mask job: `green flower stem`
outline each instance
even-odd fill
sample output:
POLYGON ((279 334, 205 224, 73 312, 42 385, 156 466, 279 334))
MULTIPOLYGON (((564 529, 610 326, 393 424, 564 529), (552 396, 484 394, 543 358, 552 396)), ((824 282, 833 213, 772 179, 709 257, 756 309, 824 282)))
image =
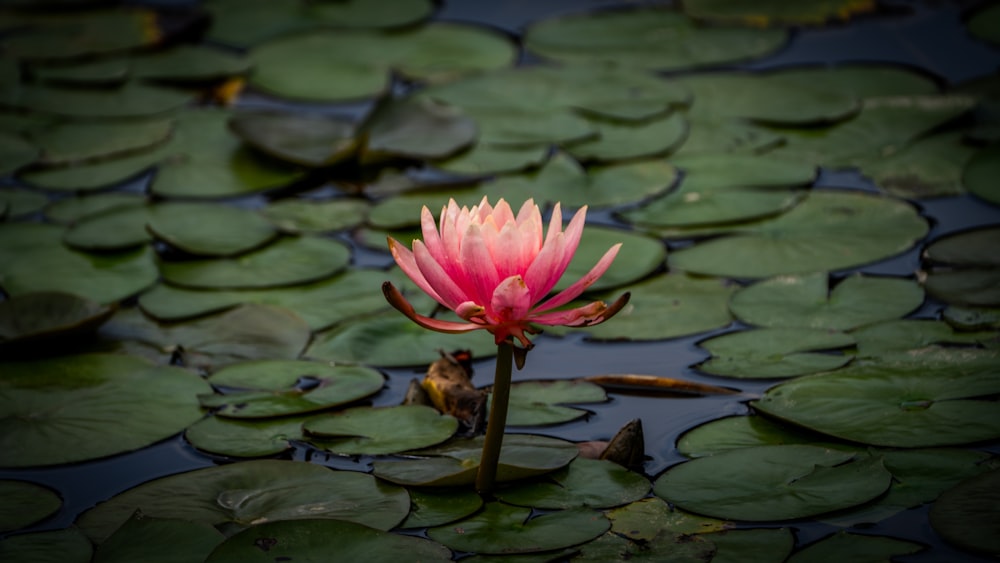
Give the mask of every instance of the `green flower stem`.
POLYGON ((496 368, 491 401, 483 449, 475 484, 477 491, 481 494, 491 494, 494 487, 504 431, 506 426, 512 371, 513 347, 510 342, 504 342, 498 345, 496 368))

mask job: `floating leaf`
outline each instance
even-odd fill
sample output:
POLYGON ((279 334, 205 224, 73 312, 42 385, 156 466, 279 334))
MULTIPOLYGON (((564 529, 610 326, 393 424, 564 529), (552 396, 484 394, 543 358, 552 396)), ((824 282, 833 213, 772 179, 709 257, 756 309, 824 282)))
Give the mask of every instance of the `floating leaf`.
POLYGON ((732 449, 766 445, 802 444, 819 445, 834 449, 852 449, 847 446, 839 446, 829 441, 824 441, 825 437, 796 427, 780 424, 762 416, 748 415, 750 416, 732 416, 713 420, 686 431, 678 438, 676 446, 679 453, 691 458, 702 457, 732 449))
POLYGON ((323 518, 346 520, 384 530, 390 529, 401 521, 409 510, 409 500, 405 489, 380 482, 371 476, 360 472, 336 471, 316 464, 284 460, 254 460, 204 468, 159 478, 130 489, 87 511, 78 518, 77 525, 96 543, 102 543, 138 509, 150 517, 179 519, 216 526, 231 534, 248 527, 272 521, 323 518))
POLYGON ((267 557, 282 561, 321 561, 332 556, 349 560, 384 561, 400 561, 409 560, 446 562, 451 560, 452 554, 446 547, 422 538, 391 533, 358 523, 331 519, 304 519, 291 521, 266 522, 243 531, 226 540, 206 558, 206 563, 241 563, 261 557, 261 552, 266 551, 267 557))
POLYGON ((199 256, 234 256, 262 246, 279 235, 277 230, 261 215, 252 211, 235 207, 215 204, 167 202, 153 206, 150 213, 148 229, 155 237, 182 251, 199 256))
POLYGON ((842 332, 826 329, 790 328, 765 328, 727 333, 701 342, 698 345, 713 354, 710 359, 697 365, 698 370, 709 374, 741 378, 771 378, 790 377, 837 369, 851 361, 851 355, 825 353, 821 351, 852 347, 855 341, 852 336, 842 332))
POLYGON ((985 227, 951 234, 937 239, 924 250, 924 257, 933 263, 957 266, 1000 266, 1000 259, 995 251, 1000 242, 1000 227, 985 227))
POLYGON ((41 86, 21 86, 15 92, 11 105, 34 111, 73 118, 125 118, 153 116, 175 110, 191 102, 193 98, 192 94, 139 83, 127 82, 119 87, 111 89, 103 88, 98 89, 60 88, 41 86))
POLYGON ((292 448, 291 440, 302 441, 301 425, 306 416, 266 419, 242 420, 212 416, 203 419, 188 427, 184 434, 187 441, 197 449, 215 454, 240 458, 262 457, 279 454, 292 448))
POLYGON ((142 448, 179 432, 202 416, 195 396, 211 390, 200 377, 176 367, 157 367, 137 358, 121 355, 89 354, 3 364, 4 377, 0 382, 0 405, 8 415, 1 423, 0 444, 5 452, 3 466, 22 467, 59 464, 94 459, 142 448))
POLYGON ((25 294, 0 302, 0 347, 17 345, 82 334, 93 331, 111 316, 114 309, 72 294, 53 292, 34 292, 25 294))
POLYGON ((1000 36, 997 31, 997 24, 1000 23, 1000 10, 995 6, 987 5, 982 9, 974 13, 966 23, 970 34, 985 41, 995 44, 1000 44, 1000 36))
POLYGON ((789 528, 771 528, 767 529, 748 529, 728 530, 707 534, 702 537, 716 545, 717 551, 713 559, 713 563, 739 563, 749 558, 758 563, 784 563, 793 550, 795 542, 795 537, 789 528))
POLYGON ((932 528, 949 542, 964 549, 994 557, 1000 549, 1000 529, 997 518, 998 495, 1000 480, 1000 469, 993 470, 967 479, 942 494, 935 503, 930 512, 930 521, 932 528))
MULTIPOLYGON (((56 492, 46 486, 26 481, 4 479, 0 481, 0 490, 4 499, 4 504, 0 512, 0 531, 7 532, 32 525, 56 513, 62 505, 62 500, 56 492)), ((0 547, 1 554, 4 548, 0 547)))
POLYGON ((64 237, 66 244, 82 250, 101 251, 125 250, 151 242, 153 237, 146 229, 152 210, 151 205, 114 207, 105 211, 88 216, 68 228, 64 237))
POLYGON ((897 556, 905 556, 925 549, 924 545, 889 537, 850 533, 842 531, 808 545, 793 555, 788 559, 789 563, 833 562, 851 560, 890 561, 897 556))
POLYGON ((145 197, 138 194, 119 192, 111 192, 78 197, 69 197, 57 200, 48 206, 45 210, 46 217, 52 221, 59 223, 71 224, 81 220, 86 217, 121 207, 142 205, 146 203, 145 197))
POLYGON ((375 393, 384 386, 384 378, 378 371, 358 366, 339 366, 316 362, 281 360, 262 360, 231 365, 221 369, 209 377, 209 382, 214 386, 241 390, 201 398, 203 406, 221 409, 216 412, 217 416, 232 418, 266 418, 312 412, 352 402, 375 393))
POLYGON ((510 403, 507 424, 513 426, 548 425, 571 421, 586 415, 587 411, 562 405, 569 404, 590 403, 607 401, 607 396, 602 388, 595 384, 580 380, 549 380, 547 381, 520 381, 511 385, 510 394, 510 403))
POLYGON ((483 510, 474 516, 446 526, 430 528, 427 533, 430 538, 456 550, 490 554, 530 553, 558 549, 586 542, 607 531, 610 523, 600 512, 576 509, 565 510, 532 517, 530 509, 510 506, 499 502, 486 503, 483 510))
POLYGON ((456 156, 440 162, 434 162, 435 166, 445 171, 459 174, 482 175, 518 172, 543 165, 549 156, 549 147, 543 146, 515 147, 481 142, 472 148, 456 156))
POLYGON ((669 267, 697 274, 746 278, 754 278, 842 269, 857 266, 892 256, 907 249, 927 232, 927 222, 909 205, 898 200, 852 191, 814 190, 801 203, 788 212, 775 218, 737 229, 733 235, 714 239, 673 252, 668 259, 669 267))
POLYGON ((14 218, 21 216, 33 214, 41 210, 49 203, 49 199, 45 195, 32 191, 14 188, 6 188, 0 191, 0 206, 6 207, 6 213, 5 217, 14 218))
POLYGON ((669 116, 640 124, 624 124, 606 119, 589 118, 590 123, 596 127, 599 137, 593 140, 586 140, 568 145, 565 150, 578 159, 585 161, 611 161, 650 157, 666 154, 677 148, 683 141, 687 132, 686 122, 680 113, 671 113, 669 116))
POLYGON ((711 155, 725 154, 730 155, 746 155, 755 156, 780 146, 785 139, 778 133, 762 125, 744 119, 725 117, 718 118, 704 115, 688 115, 688 134, 683 144, 674 152, 673 157, 686 157, 706 154, 711 155))
POLYGON ((160 273, 167 282, 189 288, 216 289, 245 289, 287 286, 317 281, 332 276, 346 267, 350 256, 350 250, 340 242, 329 239, 313 237, 287 237, 279 240, 261 249, 237 258, 160 262, 160 273))
POLYGON ((609 374, 605 375, 589 376, 583 379, 597 384, 607 389, 613 389, 626 392, 630 391, 684 395, 734 394, 739 392, 731 388, 667 377, 637 374, 609 374))
POLYGON ((472 120, 454 107, 423 98, 391 104, 377 112, 367 121, 365 133, 367 137, 360 156, 363 163, 396 157, 419 159, 448 157, 472 145, 477 136, 477 128, 472 120))
POLYGON ((963 307, 949 306, 942 312, 942 318, 950 325, 959 330, 977 330, 1000 329, 1000 309, 996 308, 967 308, 963 307))
POLYGON ((1000 421, 993 414, 996 405, 993 401, 978 399, 1000 392, 1000 383, 995 378, 996 350, 931 348, 882 356, 876 361, 859 361, 837 372, 803 377, 773 387, 751 405, 764 413, 831 436, 868 444, 897 447, 925 447, 968 443, 1000 437, 1000 421))
POLYGON ((987 340, 997 338, 997 333, 987 332, 959 333, 955 331, 945 322, 929 319, 902 319, 904 320, 887 321, 859 328, 851 332, 857 341, 858 356, 878 356, 893 352, 898 352, 925 347, 934 344, 959 344, 972 345, 987 340))
POLYGON ((778 1, 762 2, 749 2, 742 0, 688 0, 683 6, 685 13, 694 18, 708 20, 715 23, 720 23, 766 27, 777 26, 812 25, 821 25, 830 20, 846 20, 855 14, 870 12, 876 10, 876 3, 872 0, 839 0, 832 2, 825 0, 808 0, 790 4, 778 1))
POLYGON ((579 554, 571 560, 579 562, 634 561, 638 562, 669 561, 679 563, 696 563, 713 559, 716 549, 712 543, 701 536, 691 536, 664 531, 646 542, 637 543, 611 533, 607 533, 595 540, 580 547, 579 554))
POLYGON ((827 275, 819 273, 794 276, 781 276, 762 281, 735 293, 730 302, 730 310, 742 321, 753 325, 767 327, 797 327, 834 330, 848 330, 881 321, 902 317, 919 307, 923 300, 923 290, 911 280, 900 278, 878 277, 855 274, 843 279, 830 290, 827 275))
POLYGON ((717 531, 729 528, 732 524, 721 520, 706 518, 673 508, 660 498, 651 496, 605 512, 612 523, 611 531, 630 539, 640 541, 647 541, 653 539, 663 530, 675 533, 691 535, 717 531))
POLYGON ((90 541, 76 527, 60 530, 37 532, 8 536, 0 541, 0 555, 6 560, 45 563, 88 563, 92 561, 93 547, 90 541))
POLYGON ((785 43, 787 36, 784 31, 718 27, 701 27, 681 13, 661 8, 648 8, 575 14, 536 22, 525 33, 525 45, 527 49, 546 58, 564 62, 604 62, 649 69, 674 70, 749 60, 771 53, 785 43))
POLYGON ((862 172, 873 179, 878 187, 897 197, 916 199, 961 195, 966 192, 962 179, 963 169, 975 152, 975 148, 961 143, 961 133, 933 135, 919 139, 888 156, 877 155, 864 162, 859 163, 862 172))
POLYGON ((390 407, 357 407, 326 415, 315 416, 304 423, 303 428, 310 442, 326 450, 345 455, 372 455, 396 453, 436 445, 450 438, 458 428, 458 421, 450 415, 440 413, 432 407, 420 405, 399 405, 390 407))
POLYGON ((947 271, 936 271, 929 273, 923 281, 924 288, 930 296, 953 305, 980 307, 981 306, 991 307, 1000 305, 1000 268, 962 268, 957 270, 947 271))
POLYGON ((700 458, 674 466, 656 480, 653 490, 657 495, 686 510, 710 516, 752 521, 786 520, 812 516, 862 504, 884 493, 891 483, 891 475, 884 467, 880 458, 808 445, 778 445, 735 449, 700 458))
POLYGON ((726 326, 732 321, 726 303, 735 288, 720 280, 704 279, 678 274, 671 274, 656 277, 622 289, 630 291, 632 295, 629 306, 616 315, 616 322, 583 329, 594 339, 604 339, 659 340, 695 334, 726 326))
MULTIPOLYGON (((420 459, 401 461, 375 461, 374 474, 383 479, 404 485, 427 486, 456 486, 473 484, 482 452, 483 437, 469 439, 455 439, 443 445, 414 453, 427 457, 420 459)), ((515 480, 551 472, 567 465, 578 455, 575 444, 554 438, 531 435, 508 434, 504 436, 497 473, 497 481, 502 482, 515 480)))
POLYGON ((0 131, 0 174, 9 174, 36 161, 40 155, 41 152, 39 148, 19 134, 5 131, 0 131))
POLYGON ((277 158, 299 165, 311 167, 327 166, 354 156, 360 143, 356 137, 356 124, 341 118, 287 113, 268 113, 248 112, 234 116, 230 123, 232 130, 251 146, 277 158))
POLYGON ((283 231, 292 234, 312 234, 344 230, 358 226, 364 222, 370 205, 365 200, 355 199, 340 198, 331 200, 317 201, 301 199, 285 199, 272 203, 262 210, 265 217, 283 231))
POLYGON ((479 494, 471 490, 451 489, 432 490, 428 489, 409 489, 412 506, 410 514, 400 527, 405 528, 420 528, 438 526, 466 517, 479 510, 483 505, 483 499, 479 494))
POLYGON ((149 517, 138 511, 97 548, 94 560, 109 563, 135 561, 142 561, 150 563, 168 563, 181 560, 202 561, 219 544, 223 542, 225 536, 207 523, 186 521, 179 519, 149 517))
POLYGON ((148 9, 131 8, 80 11, 70 14, 52 14, 25 16, 21 23, 29 28, 5 38, 2 44, 6 54, 14 58, 32 60, 63 59, 106 54, 152 45, 160 41, 160 33, 156 26, 156 14, 148 9))
POLYGON ((650 489, 650 483, 644 476, 629 471, 623 467, 609 461, 577 458, 566 467, 543 477, 538 481, 511 484, 496 491, 496 497, 506 503, 538 509, 606 508, 628 504, 646 496, 650 489))
POLYGON ((134 120, 69 121, 37 131, 31 135, 32 139, 43 151, 41 163, 45 165, 69 165, 91 160, 111 158, 147 149, 166 141, 173 130, 173 121, 167 117, 158 119, 134 120))

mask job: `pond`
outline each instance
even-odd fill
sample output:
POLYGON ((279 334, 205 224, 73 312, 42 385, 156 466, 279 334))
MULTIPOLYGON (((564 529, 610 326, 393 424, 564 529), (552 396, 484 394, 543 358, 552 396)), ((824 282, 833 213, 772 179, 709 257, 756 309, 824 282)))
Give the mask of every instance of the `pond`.
POLYGON ((65 15, 21 9, 32 2, 0 2, 0 276, 0 471, 0 559, 35 561, 463 560, 558 561, 811 561, 815 560, 988 561, 997 558, 1000 355, 999 190, 1000 9, 985 2, 805 2, 768 8, 748 2, 515 1, 151 1, 65 15), (599 327, 546 327, 514 378, 519 423, 508 426, 511 480, 484 503, 465 478, 480 443, 455 434, 456 422, 422 407, 399 407, 441 352, 471 351, 475 386, 490 385, 496 347, 487 333, 441 334, 422 329, 388 306, 379 287, 389 278, 427 315, 436 307, 395 266, 384 240, 418 238, 421 206, 475 205, 483 198, 539 202, 547 219, 558 200, 567 220, 586 204, 587 226, 560 289, 585 273, 614 242, 624 242, 616 261, 585 296, 609 301, 631 291, 630 305, 599 327), (645 461, 634 471, 577 456, 576 443, 607 441, 634 419, 642 422, 645 461), (659 389, 585 377, 653 375, 676 387, 659 389), (553 390, 524 384, 552 380, 573 384, 553 390))

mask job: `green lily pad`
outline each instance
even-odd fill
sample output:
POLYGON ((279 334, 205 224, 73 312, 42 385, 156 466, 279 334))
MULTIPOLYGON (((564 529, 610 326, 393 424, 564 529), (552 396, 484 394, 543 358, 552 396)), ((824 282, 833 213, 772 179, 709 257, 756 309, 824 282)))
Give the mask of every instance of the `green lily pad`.
POLYGON ((0 480, 0 490, 5 500, 4 505, 0 512, 0 531, 7 532, 32 525, 56 513, 62 505, 62 500, 58 493, 49 488, 42 485, 26 481, 12 480, 0 480))
POLYGON ((995 6, 988 5, 974 14, 966 23, 969 33, 976 37, 994 44, 1000 44, 1000 36, 997 31, 997 24, 1000 23, 1000 10, 995 6))
POLYGON ((971 308, 965 307, 949 306, 942 312, 942 318, 950 325, 959 330, 977 330, 1000 329, 1000 308, 971 308))
POLYGON ((434 166, 442 170, 458 174, 483 175, 520 172, 543 165, 549 156, 549 146, 533 146, 525 147, 509 146, 490 143, 481 141, 472 148, 454 157, 441 161, 435 162, 434 166))
POLYGON ((247 304, 225 312, 192 321, 169 325, 159 325, 146 318, 137 308, 122 309, 101 328, 100 334, 108 339, 126 342, 135 341, 150 345, 165 354, 177 354, 190 366, 211 367, 245 360, 266 359, 296 359, 310 339, 309 327, 297 315, 284 309, 265 305, 247 304))
POLYGON ((989 469, 989 453, 951 448, 933 449, 887 450, 878 452, 883 456, 886 467, 893 475, 893 483, 885 496, 870 504, 825 518, 826 522, 845 527, 861 524, 879 522, 902 511, 935 501, 941 493, 962 481, 989 469))
POLYGON ((962 180, 967 191, 984 200, 995 205, 1000 205, 1000 189, 996 183, 997 171, 1000 167, 1000 150, 993 148, 985 148, 972 157, 967 163, 963 171, 962 180))
POLYGON ((650 496, 617 508, 610 509, 605 512, 612 523, 611 531, 629 539, 640 541, 650 541, 663 531, 689 535, 706 533, 728 529, 733 524, 722 520, 703 517, 672 507, 658 497, 650 496))
POLYGON ((769 54, 783 45, 788 38, 784 31, 698 25, 681 13, 664 8, 647 8, 630 10, 612 10, 563 16, 534 23, 526 31, 524 41, 527 49, 543 57, 564 63, 575 62, 597 62, 660 70, 675 70, 749 60, 769 54))
POLYGON ((172 120, 168 118, 133 120, 70 121, 37 131, 31 135, 32 139, 43 151, 41 163, 47 165, 69 165, 89 160, 112 158, 147 149, 166 141, 172 132, 173 126, 172 120))
POLYGON ((5 38, 2 47, 7 55, 17 59, 36 60, 64 59, 107 54, 152 45, 160 40, 160 31, 156 25, 156 14, 148 9, 133 8, 117 10, 110 9, 82 11, 75 12, 71 15, 62 13, 25 16, 21 23, 29 28, 5 38))
POLYGON ((128 60, 130 76, 134 78, 166 82, 197 82, 219 80, 245 74, 250 70, 250 64, 247 58, 243 55, 206 45, 177 45, 172 48, 151 53, 132 55, 128 60))
POLYGON ((446 526, 430 528, 427 533, 430 538, 456 550, 490 554, 530 553, 558 549, 586 542, 604 533, 610 526, 609 522, 600 512, 577 509, 564 510, 532 517, 530 509, 510 506, 499 502, 486 503, 483 510, 474 516, 446 526))
POLYGON ((0 204, 6 207, 6 218, 16 218, 21 216, 33 214, 43 209, 49 202, 49 198, 40 193, 23 189, 13 188, 5 188, 0 191, 0 204))
POLYGON ((903 320, 887 321, 855 329, 852 334, 857 341, 858 356, 877 356, 892 352, 921 348, 934 344, 948 344, 971 345, 991 339, 996 339, 998 335, 994 332, 956 332, 946 322, 929 319, 901 319, 903 320))
POLYGON ((285 36, 269 41, 250 50, 254 67, 249 84, 270 94, 304 101, 325 102, 343 101, 371 97, 382 93, 390 84, 389 72, 393 70, 410 79, 441 80, 467 73, 509 66, 514 60, 516 52, 508 38, 485 28, 459 23, 439 22, 392 34, 350 30, 327 31, 322 30, 285 36))
POLYGON ((723 154, 734 155, 758 155, 780 146, 784 141, 783 136, 767 127, 745 119, 726 117, 717 117, 702 115, 688 115, 688 134, 683 144, 674 153, 674 157, 686 157, 706 154, 711 155, 723 154))
POLYGON ((827 0, 808 0, 790 4, 774 0, 767 2, 749 2, 742 0, 688 0, 683 7, 686 14, 693 18, 712 22, 760 27, 805 25, 821 25, 830 20, 847 20, 854 14, 873 11, 877 7, 872 3, 853 0, 838 0, 831 2, 827 0))
POLYGON ((813 516, 862 504, 884 493, 890 485, 892 476, 885 468, 880 457, 839 451, 808 445, 777 445, 735 449, 696 459, 672 467, 654 482, 654 494, 686 510, 714 517, 753 521, 786 520, 813 516))
POLYGON ((179 432, 203 416, 195 397, 211 389, 200 377, 176 367, 157 367, 137 358, 121 355, 89 354, 3 364, 4 377, 0 382, 0 402, 8 415, 1 424, 0 443, 6 452, 2 464, 7 467, 25 467, 68 463, 99 458, 142 448, 179 432))
POLYGON ((291 441, 303 441, 301 426, 306 416, 245 420, 211 416, 203 419, 188 427, 185 432, 185 437, 190 444, 199 450, 221 455, 240 458, 262 457, 279 454, 293 448, 291 441))
POLYGON ((273 36, 323 27, 356 28, 391 28, 414 24, 430 16, 435 6, 428 0, 352 0, 316 3, 304 2, 274 2, 270 0, 208 0, 204 7, 212 14, 213 24, 208 33, 211 40, 239 47, 249 47, 273 36))
POLYGON ((153 206, 150 213, 148 229, 155 237, 182 251, 199 256, 234 256, 262 246, 278 236, 276 228, 260 214, 246 209, 216 204, 169 202, 153 206))
POLYGON ((389 407, 357 407, 334 413, 316 416, 306 421, 302 427, 309 441, 323 449, 345 455, 369 455, 388 454, 429 447, 443 442, 452 436, 458 428, 458 421, 450 415, 440 413, 432 407, 421 405, 400 405, 389 407))
POLYGON ((667 261, 671 268, 698 274, 745 278, 755 278, 833 270, 857 266, 889 257, 904 251, 926 234, 929 225, 910 205, 898 200, 845 190, 814 190, 799 205, 783 215, 735 230, 733 235, 714 239, 672 252, 667 261))
POLYGON ((84 196, 63 198, 51 203, 45 210, 45 214, 48 219, 57 223, 70 224, 76 223, 86 217, 121 207, 134 206, 140 206, 146 204, 146 198, 139 194, 119 192, 104 193, 84 196))
POLYGON ((83 334, 93 331, 110 317, 113 312, 111 308, 72 294, 53 292, 28 293, 0 302, 0 346, 22 345, 26 343, 83 334))
MULTIPOLYGON (((0 274, 0 283, 9 296, 18 296, 30 293, 49 291, 72 293, 103 304, 112 303, 136 294, 154 283, 157 276, 152 251, 148 248, 116 253, 92 254, 70 250, 59 241, 42 240, 32 244, 32 251, 28 253, 15 253, 6 261, 0 256, 0 262, 4 262, 3 274, 0 274)), ((16 229, 9 229, 10 237, 5 237, 0 232, 0 241, 18 243, 8 239, 17 238, 16 229)), ((49 232, 58 233, 62 229, 54 229, 49 232)))
POLYGON ((254 290, 227 290, 203 291, 179 288, 161 284, 140 296, 139 304, 146 313, 161 321, 183 320, 228 309, 244 303, 253 303, 278 306, 297 313, 313 331, 323 330, 341 322, 352 320, 367 314, 387 309, 389 306, 379 288, 384 281, 391 280, 407 294, 417 310, 430 310, 434 305, 424 306, 423 301, 430 301, 430 297, 422 297, 411 291, 399 272, 352 268, 327 280, 285 288, 254 290))
POLYGON ((152 212, 151 205, 115 207, 87 217, 69 227, 66 231, 64 238, 65 243, 75 248, 92 251, 104 251, 125 250, 151 242, 153 238, 146 228, 152 212))
POLYGON ((741 378, 776 378, 791 377, 836 369, 845 365, 853 359, 850 355, 825 353, 819 351, 847 348, 854 345, 855 340, 851 335, 838 331, 826 329, 791 328, 762 328, 728 333, 700 342, 699 346, 710 352, 712 357, 696 366, 699 371, 716 375, 741 378))
POLYGON ((262 210, 265 217, 284 232, 292 234, 312 234, 344 230, 355 227, 365 222, 370 204, 364 200, 356 199, 339 198, 331 200, 317 201, 301 199, 284 199, 272 203, 262 210))
POLYGON ((336 240, 314 237, 289 237, 278 240, 261 249, 237 258, 195 260, 170 262, 160 261, 160 271, 163 279, 169 283, 190 288, 215 289, 248 289, 287 286, 317 281, 332 276, 346 267, 350 258, 350 249, 336 240))
POLYGON ((910 279, 868 276, 855 274, 843 279, 830 290, 827 274, 818 273, 794 276, 781 276, 759 282, 734 294, 730 302, 730 309, 737 318, 752 325, 767 327, 796 327, 835 330, 848 330, 881 321, 902 317, 919 307, 923 301, 923 290, 910 279))
POLYGON ((496 491, 495 496, 505 503, 539 509, 606 508, 628 504, 646 496, 650 489, 650 482, 644 477, 610 461, 577 458, 564 468, 543 477, 538 481, 511 484, 496 491))
POLYGON ((409 509, 409 499, 405 489, 378 481, 370 475, 349 471, 336 471, 316 464, 283 460, 254 460, 204 468, 159 478, 130 489, 87 511, 78 518, 77 525, 96 543, 102 543, 138 509, 148 517, 172 518, 213 525, 230 535, 248 527, 274 521, 322 518, 346 520, 386 531, 402 521, 409 509))
POLYGON ((586 410, 562 405, 569 404, 604 402, 608 399, 603 387, 583 380, 548 380, 546 381, 522 381, 511 384, 507 425, 514 426, 525 426, 559 424, 586 416, 586 410))
POLYGON ((21 135, 12 132, 0 131, 0 173, 5 175, 13 172, 36 161, 41 153, 40 149, 21 135))
MULTIPOLYGON (((726 302, 736 288, 720 280, 697 278, 680 274, 671 274, 656 277, 618 290, 628 290, 632 293, 629 305, 615 316, 615 321, 584 329, 590 337, 603 340, 625 339, 636 340, 660 340, 695 334, 726 326, 732 321, 726 302)), ((607 299, 618 297, 608 294, 607 299)))
POLYGON ((993 470, 967 479, 951 488, 939 497, 930 512, 930 521, 932 528, 949 542, 964 549, 994 557, 1000 549, 1000 529, 997 518, 998 495, 1000 480, 1000 469, 993 470))
POLYGON ((360 155, 362 162, 372 162, 397 157, 417 159, 446 158, 472 145, 477 137, 476 123, 455 107, 424 98, 418 98, 390 104, 378 110, 366 123, 366 140, 360 155))
POLYGON ((354 156, 358 148, 359 141, 356 137, 356 124, 341 118, 285 113, 266 113, 248 112, 234 116, 230 123, 232 130, 251 146, 274 157, 299 165, 311 167, 327 166, 354 156))
POLYGON ((414 489, 409 490, 412 506, 410 514, 400 527, 405 528, 423 528, 443 525, 468 516, 477 511, 483 506, 483 499, 479 494, 471 490, 451 489, 414 489))
POLYGON ((231 365, 221 369, 208 378, 212 386, 239 389, 222 395, 213 395, 202 397, 202 405, 211 408, 221 408, 215 414, 229 418, 266 418, 312 412, 352 402, 378 392, 384 386, 384 377, 373 369, 356 366, 338 366, 315 362, 284 360, 262 360, 231 365))
POLYGON ((207 523, 186 521, 179 519, 149 517, 138 511, 96 548, 95 560, 104 563, 125 563, 129 561, 142 561, 150 563, 169 563, 182 560, 193 561, 202 561, 214 548, 225 540, 225 536, 207 523))
POLYGON ((678 563, 695 563, 712 560, 716 551, 714 544, 700 536, 690 536, 663 531, 646 542, 638 543, 611 533, 607 533, 593 541, 581 546, 579 554, 571 560, 575 562, 584 562, 627 561, 649 563, 660 561, 668 561, 678 563))
POLYGON ((934 263, 956 266, 1000 266, 1000 259, 995 251, 1000 243, 1000 227, 985 227, 952 234, 937 239, 924 250, 924 258, 934 263))
POLYGON ((975 152, 976 148, 962 143, 962 133, 932 135, 916 140, 888 156, 874 156, 867 162, 859 163, 862 173, 872 178, 878 187, 897 197, 915 199, 961 195, 966 192, 962 179, 963 169, 975 152))
POLYGON ((661 241, 652 237, 633 232, 593 225, 589 225, 584 230, 576 251, 561 279, 553 289, 557 291, 562 290, 588 273, 604 253, 615 244, 622 243, 622 247, 611 268, 587 289, 590 291, 599 291, 623 286, 640 280, 663 266, 667 253, 666 248, 661 241))
POLYGON ((10 104, 26 109, 43 113, 74 118, 131 118, 153 116, 173 111, 191 102, 193 98, 192 94, 154 86, 131 82, 127 82, 119 87, 112 89, 103 88, 99 89, 59 88, 43 86, 21 86, 15 92, 15 98, 10 104))
MULTIPOLYGON (((459 486, 472 484, 475 479, 482 451, 483 437, 467 439, 454 439, 443 445, 413 453, 425 458, 400 461, 375 461, 374 474, 382 479, 403 485, 422 486, 459 486)), ((559 439, 533 435, 508 434, 504 436, 497 472, 497 482, 506 482, 551 472, 568 465, 579 454, 575 444, 559 439)))
POLYGON ((428 365, 441 357, 436 350, 469 349, 475 358, 486 358, 496 354, 496 346, 492 337, 484 331, 474 331, 470 334, 445 334, 427 330, 414 323, 393 309, 337 325, 329 330, 316 334, 304 356, 315 359, 337 362, 358 363, 384 367, 395 367, 428 365))
POLYGON ((992 307, 1000 305, 1000 268, 967 268, 953 270, 933 271, 928 273, 923 281, 924 288, 930 296, 949 304, 964 306, 983 307, 992 307))
POLYGON ((1000 421, 993 414, 996 405, 993 401, 978 399, 1000 392, 1000 384, 995 379, 996 351, 931 347, 883 356, 876 361, 857 361, 851 366, 834 373, 806 376, 773 387, 751 405, 764 413, 825 434, 866 444, 897 447, 927 447, 968 443, 1000 437, 1000 421))
POLYGON ((678 439, 676 447, 679 453, 691 458, 702 457, 732 449, 768 445, 800 444, 819 445, 830 448, 852 449, 848 446, 841 446, 825 440, 824 436, 792 426, 778 423, 762 416, 751 415, 747 416, 733 416, 713 420, 686 431, 678 439))
POLYGON ((761 563, 783 563, 792 552, 795 542, 794 536, 789 528, 770 528, 766 529, 748 529, 728 530, 707 534, 702 537, 716 545, 717 551, 712 561, 716 563, 739 563, 748 559, 761 563))
POLYGON ((243 531, 226 540, 206 559, 206 563, 241 563, 255 561, 322 561, 332 557, 361 561, 451 561, 452 553, 446 547, 423 538, 392 533, 354 522, 330 519, 305 519, 290 521, 266 522, 243 531))
POLYGON ((863 534, 858 534, 842 531, 808 545, 793 555, 788 559, 789 563, 828 563, 850 560, 884 561, 888 562, 897 556, 902 556, 918 552, 925 549, 925 545, 889 537, 863 534))
POLYGON ((660 156, 669 153, 681 145, 687 133, 687 124, 681 113, 672 113, 666 117, 639 124, 622 123, 607 119, 587 118, 597 130, 599 137, 593 140, 586 140, 570 144, 565 149, 578 160, 587 161, 599 161, 603 162, 660 156))
POLYGON ((90 563, 94 550, 90 541, 76 527, 60 530, 37 532, 8 536, 0 541, 0 556, 7 560, 35 563, 90 563))

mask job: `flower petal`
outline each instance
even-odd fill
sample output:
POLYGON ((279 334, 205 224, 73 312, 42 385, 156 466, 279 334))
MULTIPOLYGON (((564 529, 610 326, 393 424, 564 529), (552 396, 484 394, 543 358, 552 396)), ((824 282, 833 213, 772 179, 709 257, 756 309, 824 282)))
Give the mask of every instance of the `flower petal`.
POLYGON ((432 257, 439 263, 447 263, 447 255, 432 214, 427 206, 423 206, 421 213, 421 223, 422 239, 432 257))
POLYGON ((500 281, 492 256, 487 247, 479 225, 472 224, 468 227, 462 240, 461 255, 461 267, 468 283, 468 289, 473 292, 467 298, 482 304, 488 304, 492 298, 493 293, 500 281))
POLYGON ((430 318, 416 313, 412 306, 398 290, 393 286, 391 282, 385 281, 382 286, 383 293, 390 304, 404 315, 417 324, 423 327, 440 332, 449 333, 461 333, 479 329, 483 329, 487 326, 470 323, 461 323, 430 318))
POLYGON ((387 237, 388 246, 396 262, 406 275, 422 290, 443 305, 447 306, 444 300, 428 282, 420 270, 415 261, 413 253, 398 241, 391 237, 387 237))
POLYGON ((597 263, 588 273, 558 294, 540 304, 533 312, 538 313, 566 304, 578 296, 604 274, 611 264, 616 256, 621 246, 621 243, 617 243, 608 250, 597 263))
POLYGON ((584 306, 573 309, 552 312, 541 315, 531 317, 529 322, 551 326, 592 326, 603 322, 618 313, 630 301, 630 293, 626 292, 609 306, 604 301, 596 301, 584 306))
POLYGON ((453 310, 461 303, 470 300, 470 296, 461 284, 461 280, 454 279, 431 255, 421 240, 415 240, 413 244, 413 254, 416 264, 427 283, 434 290, 432 297, 437 294, 436 300, 443 305, 453 310))
POLYGON ((532 306, 531 294, 520 275, 516 275, 507 278, 498 285, 493 293, 490 306, 492 314, 498 322, 508 322, 524 320, 532 306))

